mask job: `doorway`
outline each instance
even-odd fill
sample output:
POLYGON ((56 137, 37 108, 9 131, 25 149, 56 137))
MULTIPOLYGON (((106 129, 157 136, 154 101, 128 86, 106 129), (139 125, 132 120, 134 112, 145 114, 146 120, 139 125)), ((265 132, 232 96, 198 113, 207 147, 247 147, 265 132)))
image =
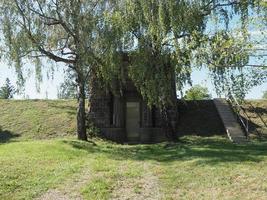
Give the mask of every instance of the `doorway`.
POLYGON ((138 102, 126 102, 126 125, 127 137, 128 141, 132 142, 137 141, 139 141, 139 137, 140 119, 140 103, 138 102))

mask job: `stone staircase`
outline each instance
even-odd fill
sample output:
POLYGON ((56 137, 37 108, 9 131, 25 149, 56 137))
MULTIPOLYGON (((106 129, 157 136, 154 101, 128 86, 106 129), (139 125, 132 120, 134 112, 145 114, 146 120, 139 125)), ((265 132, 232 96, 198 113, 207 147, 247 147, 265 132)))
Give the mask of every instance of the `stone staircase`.
POLYGON ((235 115, 227 101, 226 102, 226 99, 217 98, 219 99, 214 99, 214 103, 216 107, 224 125, 225 129, 230 140, 236 143, 242 143, 247 142, 247 139, 241 126, 237 120, 236 116, 235 115))

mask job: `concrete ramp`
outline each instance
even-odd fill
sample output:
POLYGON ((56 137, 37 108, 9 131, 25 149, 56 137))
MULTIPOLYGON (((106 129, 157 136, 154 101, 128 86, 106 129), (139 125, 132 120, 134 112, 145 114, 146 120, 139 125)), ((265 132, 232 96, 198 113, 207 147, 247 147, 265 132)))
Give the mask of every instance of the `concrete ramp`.
POLYGON ((243 130, 237 120, 237 118, 234 113, 230 106, 226 100, 227 99, 217 98, 219 99, 214 99, 214 103, 216 107, 221 118, 225 128, 228 136, 230 140, 236 143, 242 143, 247 141, 246 137, 243 130))

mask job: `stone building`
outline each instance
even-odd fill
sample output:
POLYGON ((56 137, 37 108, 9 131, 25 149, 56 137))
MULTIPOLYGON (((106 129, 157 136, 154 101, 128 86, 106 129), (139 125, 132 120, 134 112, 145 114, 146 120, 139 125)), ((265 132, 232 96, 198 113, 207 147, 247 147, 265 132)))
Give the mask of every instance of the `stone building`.
MULTIPOLYGON (((125 84, 117 89, 112 91, 106 87, 97 80, 93 80, 91 84, 92 87, 90 93, 90 108, 88 114, 89 121, 94 123, 95 126, 100 129, 101 136, 110 140, 121 143, 154 143, 166 140, 166 133, 167 131, 163 123, 163 118, 159 110, 155 107, 150 108, 144 100, 130 79, 126 78, 125 84)), ((212 100, 196 101, 185 101, 177 100, 177 106, 176 110, 169 110, 172 127, 176 128, 175 133, 180 136, 185 135, 201 135, 205 136, 226 134, 224 127, 212 100)), ((176 94, 175 87, 175 80, 168 80, 174 89, 174 94, 176 94)))
MULTIPOLYGON (((123 142, 132 143, 149 143, 160 142, 166 140, 165 132, 163 126, 161 112, 155 107, 150 108, 144 100, 132 82, 128 77, 125 85, 116 92, 112 91, 105 87, 98 81, 93 81, 91 91, 90 99, 89 120, 94 123, 95 126, 100 129, 101 135, 105 138, 118 142, 125 143, 123 142)), ((173 113, 177 113, 176 109, 173 113)))

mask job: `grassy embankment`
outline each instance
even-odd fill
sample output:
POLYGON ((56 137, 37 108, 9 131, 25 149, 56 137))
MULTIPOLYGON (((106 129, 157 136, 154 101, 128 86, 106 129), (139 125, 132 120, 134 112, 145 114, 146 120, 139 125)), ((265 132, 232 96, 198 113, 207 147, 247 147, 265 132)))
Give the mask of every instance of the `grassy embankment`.
MULTIPOLYGON (((245 109, 249 118, 249 129, 251 134, 251 138, 259 137, 260 136, 263 138, 267 139, 267 100, 254 100, 252 101, 247 101, 243 106, 245 109)), ((247 118, 244 113, 243 112, 243 117, 245 117, 247 118)))

